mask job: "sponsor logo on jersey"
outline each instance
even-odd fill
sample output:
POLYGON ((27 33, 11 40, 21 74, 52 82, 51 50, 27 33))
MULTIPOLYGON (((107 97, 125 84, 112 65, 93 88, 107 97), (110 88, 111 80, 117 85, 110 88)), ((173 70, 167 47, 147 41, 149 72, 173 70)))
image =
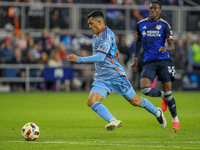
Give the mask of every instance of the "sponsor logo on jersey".
POLYGON ((161 25, 157 25, 156 28, 158 30, 159 30, 163 27, 161 25))
POLYGON ((145 36, 146 34, 145 30, 144 32, 143 30, 142 35, 145 36))
POLYGON ((161 37, 160 31, 153 30, 149 30, 148 32, 147 30, 147 36, 150 37, 161 37))
POLYGON ((146 26, 144 26, 143 29, 146 29, 146 26))

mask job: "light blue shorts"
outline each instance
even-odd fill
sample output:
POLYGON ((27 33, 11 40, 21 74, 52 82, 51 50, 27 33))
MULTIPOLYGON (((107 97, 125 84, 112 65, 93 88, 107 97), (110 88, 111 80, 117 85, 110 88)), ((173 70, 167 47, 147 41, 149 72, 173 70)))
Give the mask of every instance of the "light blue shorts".
POLYGON ((96 93, 101 94, 105 99, 113 90, 116 94, 117 93, 123 96, 126 100, 130 100, 135 94, 134 88, 133 90, 131 83, 130 83, 127 78, 122 76, 123 77, 119 77, 109 80, 103 81, 99 81, 95 80, 92 85, 92 89, 91 89, 90 93, 96 93))

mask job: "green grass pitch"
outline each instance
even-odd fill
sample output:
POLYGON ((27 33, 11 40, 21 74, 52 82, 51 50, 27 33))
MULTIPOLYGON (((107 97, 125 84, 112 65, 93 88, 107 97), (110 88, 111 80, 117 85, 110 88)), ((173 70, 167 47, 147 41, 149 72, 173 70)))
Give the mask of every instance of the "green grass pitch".
MULTIPOLYGON (((87 100, 89 93, 83 93, 73 92, 67 93, 61 92, 15 93, 6 93, 0 94, 0 150, 26 150, 24 149, 35 150, 102 150, 152 150, 163 149, 161 150, 184 149, 200 149, 200 92, 180 92, 172 92, 176 100, 181 129, 175 132, 172 128, 172 119, 169 110, 164 113, 168 122, 167 128, 162 129, 153 115, 149 113, 144 109, 130 105, 122 96, 114 93, 110 94, 102 103, 106 106, 115 117, 123 121, 123 127, 119 128, 114 131, 108 131, 103 127, 108 123, 102 119, 93 111, 87 105, 87 100), (35 122, 40 128, 40 137, 35 141, 25 141, 21 135, 21 127, 28 122, 35 122)), ((138 91, 138 95, 148 98, 156 107, 160 107, 161 102, 161 98, 153 98, 145 96, 138 91)))

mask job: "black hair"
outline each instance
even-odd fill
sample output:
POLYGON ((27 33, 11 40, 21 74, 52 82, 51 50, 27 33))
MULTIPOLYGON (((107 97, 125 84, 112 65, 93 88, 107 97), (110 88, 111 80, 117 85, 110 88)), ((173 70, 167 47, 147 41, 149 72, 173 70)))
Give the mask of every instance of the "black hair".
POLYGON ((92 11, 89 15, 88 13, 87 18, 88 19, 91 17, 95 18, 98 17, 102 17, 104 20, 104 16, 102 12, 98 10, 96 10, 92 11))
POLYGON ((155 4, 159 4, 161 10, 162 8, 162 4, 158 1, 153 1, 149 4, 153 4, 153 3, 155 4))

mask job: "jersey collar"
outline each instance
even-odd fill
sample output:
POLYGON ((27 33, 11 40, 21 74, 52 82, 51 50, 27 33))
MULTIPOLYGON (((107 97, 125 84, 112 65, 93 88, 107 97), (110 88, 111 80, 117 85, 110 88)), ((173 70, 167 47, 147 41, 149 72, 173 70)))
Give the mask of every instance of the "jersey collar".
POLYGON ((95 35, 99 35, 103 30, 107 28, 107 26, 106 26, 97 34, 95 35))
POLYGON ((150 21, 148 17, 147 21, 152 22, 158 22, 162 19, 161 18, 160 16, 159 19, 155 21, 150 21))

